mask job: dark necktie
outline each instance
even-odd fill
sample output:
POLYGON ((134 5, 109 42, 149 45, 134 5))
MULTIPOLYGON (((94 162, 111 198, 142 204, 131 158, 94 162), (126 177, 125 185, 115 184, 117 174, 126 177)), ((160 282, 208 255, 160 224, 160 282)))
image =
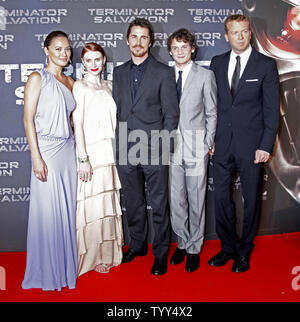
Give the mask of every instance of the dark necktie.
POLYGON ((182 71, 179 70, 178 73, 179 74, 176 86, 177 90, 178 100, 180 103, 180 100, 182 92, 182 71))
POLYGON ((240 73, 241 67, 240 60, 240 56, 236 56, 236 63, 234 71, 232 78, 231 85, 231 93, 233 97, 234 97, 236 90, 237 89, 240 78, 240 73))

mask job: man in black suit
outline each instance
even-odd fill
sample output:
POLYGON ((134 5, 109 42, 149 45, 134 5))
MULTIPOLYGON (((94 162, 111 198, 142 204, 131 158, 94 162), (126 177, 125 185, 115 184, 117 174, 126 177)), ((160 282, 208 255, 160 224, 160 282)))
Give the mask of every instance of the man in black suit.
POLYGON ((130 25, 127 32, 127 41, 131 54, 131 60, 114 69, 113 78, 113 94, 117 107, 117 117, 118 123, 116 136, 117 140, 116 161, 122 187, 122 204, 126 209, 126 215, 130 237, 130 249, 123 254, 123 263, 131 262, 136 256, 144 256, 147 252, 147 237, 148 233, 147 212, 147 204, 145 196, 145 183, 147 186, 147 191, 152 212, 154 236, 152 247, 155 258, 151 273, 157 275, 167 273, 167 257, 170 240, 170 229, 168 199, 168 153, 163 155, 169 148, 168 135, 159 140, 160 131, 164 130, 164 134, 170 133, 178 127, 179 113, 175 77, 173 69, 157 61, 149 52, 154 40, 154 34, 151 24, 145 19, 137 18, 130 25), (161 141, 166 144, 167 148, 163 151, 161 141))
POLYGON ((279 106, 280 100, 278 71, 274 60, 257 52, 250 44, 251 36, 250 21, 248 17, 241 15, 234 15, 227 18, 225 22, 225 39, 231 46, 232 50, 221 55, 213 57, 211 67, 215 74, 218 88, 218 101, 217 105, 218 115, 213 161, 213 172, 215 191, 215 203, 216 231, 221 241, 221 251, 208 261, 211 266, 223 266, 231 259, 235 259, 231 271, 238 272, 243 272, 249 269, 250 254, 254 246, 253 241, 258 226, 260 209, 261 190, 263 175, 264 163, 267 162, 272 151, 279 123, 279 106), (242 235, 238 237, 235 226, 236 220, 234 204, 232 200, 232 186, 236 170, 240 175, 244 207, 242 235))

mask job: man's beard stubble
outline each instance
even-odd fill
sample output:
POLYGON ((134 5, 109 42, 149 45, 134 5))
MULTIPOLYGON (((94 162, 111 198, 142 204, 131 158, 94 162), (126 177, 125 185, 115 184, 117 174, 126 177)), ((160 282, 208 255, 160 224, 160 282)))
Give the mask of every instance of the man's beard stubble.
POLYGON ((139 46, 140 45, 135 45, 137 46, 132 47, 131 52, 133 56, 137 57, 141 57, 145 56, 148 52, 148 46, 147 48, 139 46), (135 50, 138 49, 140 50, 135 50))

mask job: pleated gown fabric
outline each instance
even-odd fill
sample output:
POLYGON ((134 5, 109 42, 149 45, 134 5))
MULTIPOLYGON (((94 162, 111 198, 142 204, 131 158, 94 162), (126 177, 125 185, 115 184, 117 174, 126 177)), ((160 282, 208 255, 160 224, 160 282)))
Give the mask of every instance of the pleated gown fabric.
POLYGON ((83 125, 87 152, 93 171, 92 181, 84 182, 78 179, 77 205, 77 217, 76 221, 78 256, 78 276, 92 270, 99 264, 109 264, 115 266, 120 265, 122 258, 123 232, 122 227, 122 213, 120 203, 120 191, 121 186, 115 164, 113 146, 113 142, 115 134, 116 118, 116 105, 111 95, 104 90, 94 90, 92 96, 85 98, 86 105, 84 111, 84 123, 83 125))

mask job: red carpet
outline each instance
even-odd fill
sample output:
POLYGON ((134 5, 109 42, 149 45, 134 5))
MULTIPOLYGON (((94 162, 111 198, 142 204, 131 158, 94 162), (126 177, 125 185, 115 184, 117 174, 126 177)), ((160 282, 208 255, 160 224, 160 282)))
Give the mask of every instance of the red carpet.
MULTIPOLYGON (((78 278, 76 290, 65 288, 61 291, 22 290, 21 285, 25 268, 25 253, 0 253, 0 266, 6 270, 6 290, 0 290, 0 302, 20 301, 24 302, 83 301, 118 302, 229 302, 300 302, 300 232, 280 235, 266 236, 260 236, 255 239, 256 246, 251 259, 251 269, 244 273, 235 273, 231 272, 232 261, 225 266, 220 268, 208 266, 207 262, 219 249, 219 241, 205 241, 200 257, 200 268, 194 273, 186 273, 183 264, 175 266, 169 265, 167 274, 162 276, 151 276, 150 271, 153 261, 151 248, 147 256, 136 258, 133 262, 121 265, 111 270, 110 274, 101 274, 94 272, 90 272, 78 278), (298 275, 292 275, 293 268, 299 266, 298 275), (293 290, 298 286, 299 290, 293 290)), ((172 244, 170 253, 172 254, 176 246, 172 244)))

